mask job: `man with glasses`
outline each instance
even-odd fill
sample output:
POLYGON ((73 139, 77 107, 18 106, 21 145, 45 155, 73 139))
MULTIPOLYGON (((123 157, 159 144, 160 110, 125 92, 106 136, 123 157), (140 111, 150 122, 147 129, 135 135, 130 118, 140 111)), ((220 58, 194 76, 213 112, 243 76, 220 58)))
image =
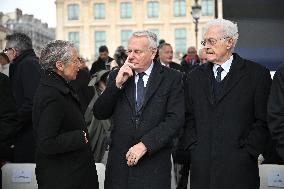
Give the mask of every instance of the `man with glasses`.
POLYGON ((264 150, 266 142, 269 136, 266 118, 266 110, 267 102, 271 81, 269 70, 260 65, 248 60, 242 58, 233 51, 239 37, 237 25, 228 20, 222 19, 215 19, 206 23, 202 43, 206 51, 208 63, 203 64, 195 69, 189 74, 185 89, 186 109, 186 148, 191 151, 190 189, 258 189, 260 184, 259 182, 258 157, 264 150))
POLYGON ((40 68, 38 59, 33 49, 31 39, 26 35, 22 33, 15 33, 6 36, 6 46, 3 52, 7 55, 10 61, 9 75, 11 82, 13 95, 15 99, 16 103, 17 110, 19 115, 19 123, 20 127, 17 134, 15 142, 15 151, 14 155, 15 157, 14 161, 20 163, 30 163, 35 162, 34 158, 35 154, 35 146, 33 134, 32 113, 33 97, 38 85, 40 77, 40 68))
POLYGON ((110 73, 109 81, 105 90, 95 103, 94 108, 94 115, 99 119, 112 119, 113 128, 111 134, 111 141, 110 148, 106 170, 105 189, 170 189, 171 183, 171 151, 173 138, 184 122, 184 93, 182 85, 182 73, 162 65, 158 62, 154 60, 157 50, 157 38, 154 33, 147 31, 139 31, 132 34, 128 42, 128 57, 122 67, 110 73))

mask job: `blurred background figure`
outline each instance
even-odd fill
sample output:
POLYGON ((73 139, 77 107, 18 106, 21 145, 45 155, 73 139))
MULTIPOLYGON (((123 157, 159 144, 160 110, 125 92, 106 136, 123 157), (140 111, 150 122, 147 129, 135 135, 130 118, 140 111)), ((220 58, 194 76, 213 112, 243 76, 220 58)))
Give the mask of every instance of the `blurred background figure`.
POLYGON ((0 74, 0 127, 0 179, 0 189, 2 185, 2 181, 1 168, 6 162, 13 162, 13 147, 14 141, 13 141, 16 130, 17 131, 18 127, 17 112, 16 108, 15 101, 12 94, 9 78, 5 74, 1 73, 0 74))
POLYGON ((89 86, 93 88, 95 92, 93 93, 95 93, 91 101, 88 106, 87 110, 85 113, 85 120, 87 124, 90 138, 90 143, 92 148, 92 152, 94 157, 95 162, 98 163, 102 162, 102 163, 106 164, 107 156, 107 152, 105 156, 104 155, 107 149, 110 139, 109 139, 111 124, 109 119, 103 120, 98 120, 98 119, 94 117, 92 109, 94 104, 98 98, 102 93, 105 90, 107 83, 109 71, 107 70, 101 70, 96 73, 91 81, 90 80, 89 86))
POLYGON ((192 46, 188 48, 187 53, 188 54, 185 54, 182 58, 181 64, 187 72, 189 72, 197 66, 198 66, 200 62, 199 58, 197 54, 197 51, 195 47, 192 46))
POLYGON ((36 150, 36 176, 39 188, 50 188, 71 189, 69 188, 84 189, 91 188, 98 189, 98 182, 96 169, 91 152, 86 126, 79 101, 75 92, 69 83, 71 80, 75 80, 78 72, 80 63, 78 59, 77 51, 72 42, 57 40, 49 43, 44 47, 41 53, 40 61, 43 71, 40 83, 34 98, 33 119, 37 147, 36 150))
POLYGON ((8 56, 3 52, 1 52, 0 55, 0 73, 2 73, 8 76, 9 76, 9 61, 10 63, 8 56))
POLYGON ((199 54, 200 64, 202 64, 207 63, 207 59, 206 50, 207 49, 203 48, 199 50, 199 54))
POLYGON ((80 64, 79 65, 79 70, 77 76, 75 80, 70 81, 71 86, 74 88, 77 94, 82 108, 82 110, 83 114, 86 110, 88 105, 92 98, 94 94, 94 92, 93 88, 88 86, 89 83, 91 79, 91 76, 88 69, 86 65, 86 61, 84 58, 80 57, 78 59, 80 64))
POLYGON ((110 62, 114 59, 110 57, 109 56, 109 52, 107 46, 104 45, 99 47, 99 56, 97 60, 93 63, 91 68, 90 73, 92 75, 101 70, 109 70, 110 68, 110 62))
POLYGON ((39 61, 34 51, 32 43, 31 38, 25 34, 21 33, 15 33, 6 36, 6 46, 4 52, 8 57, 10 62, 9 73, 13 95, 16 102, 17 111, 19 115, 19 123, 20 129, 17 133, 15 140, 15 152, 14 150, 15 157, 14 161, 17 163, 31 163, 35 162, 35 144, 33 132, 32 113, 33 99, 34 95, 39 83, 40 77, 40 70, 39 61))
POLYGON ((110 70, 112 70, 116 68, 120 68, 124 63, 127 58, 127 54, 125 48, 123 46, 119 46, 119 48, 118 46, 114 54, 114 59, 111 63, 110 66, 110 70))
POLYGON ((169 43, 163 42, 159 47, 159 53, 158 51, 159 57, 158 55, 161 64, 167 67, 174 68, 172 69, 178 70, 182 72, 184 71, 183 67, 180 65, 172 61, 173 57, 173 51, 172 47, 169 43))

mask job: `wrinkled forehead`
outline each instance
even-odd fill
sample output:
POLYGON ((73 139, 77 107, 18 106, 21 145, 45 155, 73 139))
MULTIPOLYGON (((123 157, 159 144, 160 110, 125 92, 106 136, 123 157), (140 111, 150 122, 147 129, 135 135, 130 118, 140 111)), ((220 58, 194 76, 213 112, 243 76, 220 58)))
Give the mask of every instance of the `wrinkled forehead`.
POLYGON ((146 49, 148 48, 150 44, 148 38, 146 36, 136 37, 138 36, 134 36, 130 38, 128 42, 128 49, 146 49))
POLYGON ((222 34, 221 26, 217 25, 216 26, 212 26, 208 28, 206 32, 205 32, 203 37, 204 39, 215 38, 222 37, 223 33, 222 34))

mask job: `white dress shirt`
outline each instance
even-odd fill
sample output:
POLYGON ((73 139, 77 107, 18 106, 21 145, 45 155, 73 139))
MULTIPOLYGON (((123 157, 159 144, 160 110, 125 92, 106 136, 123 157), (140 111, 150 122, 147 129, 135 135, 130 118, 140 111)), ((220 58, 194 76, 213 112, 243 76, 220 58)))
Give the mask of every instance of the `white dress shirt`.
POLYGON ((217 68, 220 66, 224 69, 223 70, 221 73, 221 79, 222 81, 229 72, 233 59, 233 55, 226 61, 224 62, 226 63, 220 64, 222 65, 214 64, 213 69, 214 76, 216 79, 217 75, 217 68))

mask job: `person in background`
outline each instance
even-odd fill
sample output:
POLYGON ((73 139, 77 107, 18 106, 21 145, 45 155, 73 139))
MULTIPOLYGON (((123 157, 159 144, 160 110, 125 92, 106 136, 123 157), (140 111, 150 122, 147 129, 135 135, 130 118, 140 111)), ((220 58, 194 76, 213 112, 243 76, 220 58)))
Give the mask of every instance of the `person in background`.
POLYGON ((191 152, 190 181, 190 189, 259 189, 260 185, 258 163, 258 156, 264 152, 269 135, 269 131, 267 125, 267 101, 271 83, 271 79, 269 70, 261 65, 242 58, 233 51, 239 37, 237 24, 225 19, 214 19, 205 24, 202 44, 206 50, 207 60, 209 63, 199 66, 188 74, 187 80, 185 85, 186 115, 185 147, 191 152))
POLYGON ((127 55, 126 51, 123 46, 121 46, 117 47, 117 48, 114 55, 114 59, 111 63, 110 66, 110 70, 117 69, 115 68, 120 68, 126 60, 127 59, 127 55))
POLYGON ((8 76, 9 76, 9 63, 10 61, 7 55, 3 52, 1 52, 0 55, 0 73, 2 73, 8 76))
POLYGON ((199 54, 200 64, 204 64, 207 63, 207 57, 206 50, 207 49, 203 48, 199 50, 199 54))
POLYGON ((73 43, 66 41, 56 40, 48 43, 41 52, 40 61, 43 72, 40 83, 34 98, 33 115, 34 131, 36 142, 36 170, 35 168, 36 177, 39 188, 66 189, 98 189, 98 181, 95 163, 91 152, 87 130, 83 115, 81 110, 80 103, 74 90, 68 82, 75 80, 79 69, 79 62, 77 52, 73 43))
POLYGON ((84 114, 86 110, 86 109, 94 94, 94 92, 93 88, 88 86, 89 83, 91 79, 91 76, 83 58, 79 57, 78 59, 80 63, 79 66, 79 71, 75 80, 70 81, 70 85, 75 89, 76 93, 77 94, 81 105, 82 111, 84 114))
POLYGON ((97 72, 101 70, 110 70, 110 64, 113 60, 113 58, 109 57, 109 52, 107 46, 104 45, 99 47, 99 56, 97 60, 93 63, 90 71, 91 76, 97 72))
POLYGON ((188 54, 185 54, 182 58, 181 64, 187 72, 189 72, 199 65, 200 61, 198 55, 197 56, 197 51, 195 47, 192 46, 188 48, 187 53, 188 54))
POLYGON ((110 72, 109 81, 105 90, 99 97, 95 103, 94 108, 94 116, 99 120, 111 118, 112 123, 111 140, 110 149, 106 168, 105 189, 166 189, 170 189, 171 183, 171 156, 173 139, 181 127, 184 123, 184 93, 182 83, 182 73, 162 65, 154 59, 157 51, 157 38, 155 34, 149 31, 138 31, 133 33, 128 42, 128 58, 121 68, 110 72))
POLYGON ((17 163, 31 163, 35 162, 35 143, 33 134, 32 113, 33 100, 34 94, 38 86, 40 78, 40 70, 39 61, 33 49, 32 42, 30 38, 26 34, 20 33, 15 33, 6 36, 6 46, 3 52, 8 56, 10 63, 9 72, 9 76, 11 83, 12 91, 16 104, 18 115, 19 124, 20 128, 16 135, 15 142, 14 161, 17 163))
POLYGON ((173 69, 178 70, 182 72, 184 72, 184 70, 182 66, 172 61, 173 57, 173 51, 172 46, 168 43, 164 42, 166 43, 162 43, 159 47, 159 60, 161 64, 167 67, 169 67, 173 69))

